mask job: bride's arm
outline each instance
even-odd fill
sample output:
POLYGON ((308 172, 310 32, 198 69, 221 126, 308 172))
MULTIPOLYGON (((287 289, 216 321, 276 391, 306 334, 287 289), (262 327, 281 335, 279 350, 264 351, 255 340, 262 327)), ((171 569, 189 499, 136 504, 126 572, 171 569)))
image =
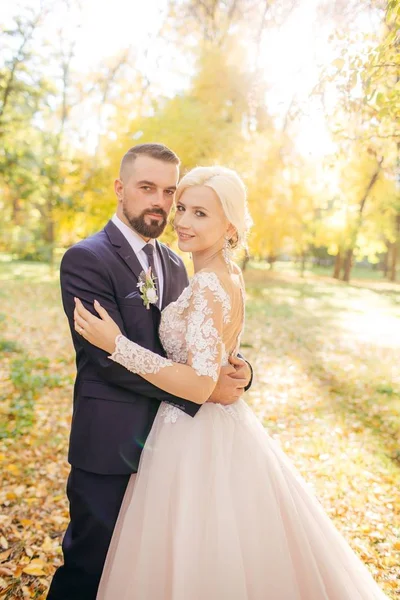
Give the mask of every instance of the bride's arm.
POLYGON ((205 375, 201 369, 196 369, 188 364, 176 363, 160 356, 140 346, 121 335, 116 338, 114 351, 109 358, 117 362, 129 370, 138 374, 151 383, 169 393, 178 395, 183 398, 194 402, 201 405, 208 400, 217 383, 220 368, 215 368, 210 375, 205 375))
POLYGON ((111 354, 110 358, 123 366, 130 371, 139 375, 151 383, 167 392, 201 405, 208 400, 218 381, 223 351, 222 334, 224 319, 224 310, 221 297, 209 288, 196 283, 194 287, 192 297, 186 315, 186 344, 188 351, 187 364, 175 363, 152 352, 131 341, 122 335, 117 325, 99 304, 95 302, 95 308, 101 318, 97 318, 84 308, 81 302, 76 300, 75 328, 87 341, 111 354))

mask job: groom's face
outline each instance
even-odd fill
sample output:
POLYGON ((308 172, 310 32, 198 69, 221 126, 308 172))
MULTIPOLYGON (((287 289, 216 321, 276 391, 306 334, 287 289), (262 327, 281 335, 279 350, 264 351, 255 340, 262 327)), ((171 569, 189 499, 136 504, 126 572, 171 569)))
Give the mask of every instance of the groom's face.
POLYGON ((117 216, 145 239, 159 237, 165 228, 168 216, 172 206, 179 177, 179 165, 161 161, 147 156, 138 156, 134 161, 121 175, 121 179, 116 180, 115 189, 118 200, 117 216))

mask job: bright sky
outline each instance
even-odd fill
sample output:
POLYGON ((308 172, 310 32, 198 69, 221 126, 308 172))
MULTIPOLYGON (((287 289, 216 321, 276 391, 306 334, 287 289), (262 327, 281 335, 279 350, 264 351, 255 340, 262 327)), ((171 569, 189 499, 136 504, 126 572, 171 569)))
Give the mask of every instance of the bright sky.
MULTIPOLYGON (((172 95, 187 84, 190 65, 186 57, 177 53, 172 54, 170 48, 158 36, 166 12, 168 0, 82 0, 80 11, 67 12, 60 1, 47 19, 46 36, 50 39, 57 35, 61 23, 64 37, 77 40, 75 51, 76 55, 74 66, 78 71, 90 72, 100 64, 102 59, 109 57, 128 47, 147 49, 146 56, 142 58, 142 66, 165 95, 172 95)), ((282 27, 269 33, 261 49, 260 65, 270 86, 267 102, 273 113, 284 115, 294 95, 306 100, 318 77, 318 65, 333 61, 332 50, 326 42, 329 32, 329 22, 323 29, 316 21, 317 9, 322 0, 299 0, 298 6, 282 27)), ((310 156, 318 156, 332 151, 333 147, 321 113, 310 102, 310 109, 298 134, 297 143, 303 153, 310 156)), ((0 6, 0 20, 5 21, 19 10, 14 2, 2 2, 0 6)), ((38 6, 38 0, 27 0, 18 4, 26 6, 38 6)))
MULTIPOLYGON (((112 57, 122 50, 130 47, 148 49, 148 63, 154 69, 155 57, 160 46, 157 40, 157 35, 163 22, 167 6, 167 0, 71 0, 70 4, 75 8, 68 11, 66 3, 61 0, 55 0, 54 5, 46 19, 44 28, 46 37, 53 42, 58 35, 61 26, 63 36, 67 39, 74 39, 76 43, 74 68, 79 71, 85 72, 97 67, 103 58, 112 57)), ((19 6, 37 9, 40 4, 51 5, 51 0, 40 2, 40 0, 20 0, 16 3, 10 2, 0 3, 0 21, 5 23, 14 15, 19 13, 19 6)))
POLYGON ((317 156, 333 151, 333 146, 320 109, 315 106, 308 99, 309 94, 317 82, 319 73, 318 65, 332 61, 331 50, 325 42, 329 34, 319 23, 320 31, 316 29, 317 8, 321 4, 320 0, 301 0, 297 8, 284 23, 283 27, 270 32, 264 41, 261 50, 261 61, 266 79, 271 84, 271 93, 268 99, 268 104, 274 113, 285 115, 293 98, 304 101, 310 105, 310 114, 303 116, 303 125, 298 132, 297 145, 304 154, 317 156))
MULTIPOLYGON (((111 57, 120 51, 130 47, 147 51, 146 62, 146 67, 153 71, 160 71, 166 57, 160 57, 160 43, 157 39, 165 17, 167 8, 167 0, 84 0, 80 17, 80 26, 77 35, 78 43, 76 49, 77 59, 74 66, 80 70, 89 70, 97 65, 102 57, 111 57)), ((166 76, 164 84, 168 87, 168 80, 166 76)))
POLYGON ((83 5, 80 36, 80 43, 77 48, 77 53, 82 59, 81 67, 83 68, 95 65, 101 56, 111 56, 126 47, 131 46, 140 47, 148 45, 149 37, 156 36, 165 16, 167 4, 166 0, 102 0, 84 0, 83 5))

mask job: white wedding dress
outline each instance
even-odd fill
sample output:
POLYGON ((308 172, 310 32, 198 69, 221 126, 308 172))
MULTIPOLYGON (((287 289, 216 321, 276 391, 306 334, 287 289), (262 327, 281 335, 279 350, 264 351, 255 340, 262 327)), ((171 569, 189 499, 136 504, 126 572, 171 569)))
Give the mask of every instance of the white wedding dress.
MULTIPOLYGON (((206 402, 193 419, 172 405, 162 403, 143 451, 135 486, 132 479, 127 489, 102 576, 97 600, 374 600, 386 598, 366 568, 339 533, 301 477, 275 441, 271 439, 254 414, 242 399, 228 407, 206 402)), ((220 278, 214 272, 199 272, 177 300, 163 310, 159 334, 169 360, 160 357, 120 336, 112 358, 136 373, 161 373, 174 368, 174 363, 191 364, 193 389, 208 377, 216 381, 220 365, 237 346, 243 324, 242 280, 238 274, 220 278)))

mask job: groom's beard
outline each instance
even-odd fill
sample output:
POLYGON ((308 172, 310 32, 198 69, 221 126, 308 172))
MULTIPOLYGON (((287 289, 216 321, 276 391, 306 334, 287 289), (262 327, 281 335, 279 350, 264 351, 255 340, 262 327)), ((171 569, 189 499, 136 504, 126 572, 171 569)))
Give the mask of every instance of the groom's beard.
POLYGON ((123 213, 126 218, 133 229, 142 236, 146 238, 158 238, 164 230, 167 224, 167 214, 162 208, 143 211, 139 216, 133 216, 128 213, 125 206, 123 206, 123 213), (145 220, 146 214, 158 214, 162 216, 163 220, 151 220, 149 225, 145 220))

